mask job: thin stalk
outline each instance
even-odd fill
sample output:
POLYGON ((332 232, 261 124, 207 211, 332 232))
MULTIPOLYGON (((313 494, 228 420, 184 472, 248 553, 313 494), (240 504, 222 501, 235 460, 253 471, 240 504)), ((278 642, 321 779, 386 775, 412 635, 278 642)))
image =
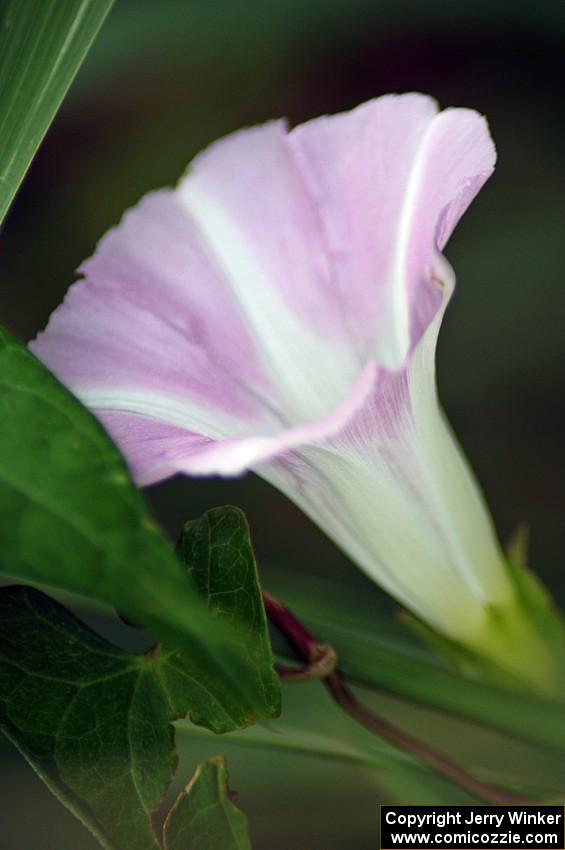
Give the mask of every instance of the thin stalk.
POLYGON ((500 805, 526 804, 530 801, 477 779, 463 768, 437 752, 427 744, 404 732, 377 715, 370 709, 358 701, 346 684, 337 667, 337 653, 325 644, 319 644, 293 613, 265 590, 263 596, 267 617, 286 638, 305 665, 297 670, 294 678, 287 678, 291 668, 281 668, 282 681, 303 681, 314 678, 321 678, 333 699, 355 721, 374 734, 401 750, 408 753, 422 763, 458 786, 472 796, 491 804, 500 805))

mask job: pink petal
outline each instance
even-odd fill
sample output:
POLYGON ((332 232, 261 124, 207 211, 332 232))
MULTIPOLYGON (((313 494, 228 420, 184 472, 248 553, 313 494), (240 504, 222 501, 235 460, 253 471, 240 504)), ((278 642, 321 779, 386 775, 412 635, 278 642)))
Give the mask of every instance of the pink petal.
POLYGON ((296 447, 308 443, 316 444, 342 431, 366 401, 375 383, 375 368, 373 363, 369 363, 344 400, 330 415, 315 421, 284 430, 275 436, 257 436, 239 439, 211 439, 194 432, 141 415, 111 411, 99 411, 98 416, 128 460, 132 472, 140 485, 145 486, 181 472, 194 476, 220 475, 231 476, 242 474, 252 466, 285 454, 296 447))
MULTIPOLYGON (((356 410, 375 366, 401 366, 438 311, 442 297, 452 288, 452 271, 437 252, 491 167, 494 155, 484 120, 466 109, 437 114, 434 102, 420 94, 379 98, 345 115, 321 118, 288 133, 283 123, 275 122, 222 139, 197 158, 178 189, 150 194, 102 240, 94 256, 80 268, 86 279, 75 285, 31 349, 109 425, 143 483, 181 471, 191 474, 235 474, 304 443, 325 438, 344 424, 344 412, 356 410)), ((375 392, 375 409, 386 409, 375 392)), ((379 382, 385 381, 386 370, 379 369, 379 382)))
POLYGON ((75 286, 31 348, 98 415, 125 454, 139 483, 148 484, 182 471, 191 475, 237 475, 251 468, 288 494, 372 577, 425 620, 458 640, 471 642, 482 627, 486 606, 507 603, 511 591, 497 544, 479 492, 443 418, 435 391, 435 348, 442 317, 454 286, 454 272, 440 252, 458 220, 493 168, 495 156, 485 121, 473 111, 457 109, 439 113, 431 98, 414 94, 379 98, 345 115, 319 118, 288 133, 282 121, 243 131, 218 142, 197 158, 178 188, 149 195, 101 242, 95 255, 81 269, 86 279, 75 286))
POLYGON ((435 247, 443 248, 449 234, 475 194, 492 171, 496 157, 485 120, 471 110, 459 109, 438 113, 434 100, 419 94, 398 95, 390 95, 369 102, 348 113, 314 120, 292 131, 289 138, 308 189, 317 204, 336 284, 349 311, 350 321, 366 355, 391 368, 398 368, 437 310, 441 300, 439 292, 429 285, 435 247))
POLYGON ((417 344, 409 361, 399 372, 379 372, 364 403, 341 430, 316 443, 304 444, 255 468, 256 472, 292 499, 371 578, 435 629, 459 641, 471 644, 483 627, 488 607, 509 604, 514 594, 491 522, 476 483, 438 405, 435 387, 435 349, 443 312, 451 293, 446 289, 440 310, 417 344))
POLYGON ((279 427, 278 415, 262 399, 273 395, 273 389, 240 310, 206 246, 173 192, 167 190, 147 196, 102 240, 94 256, 80 267, 87 279, 72 286, 63 304, 55 311, 46 330, 29 346, 73 391, 96 409, 124 409, 141 412, 138 406, 142 401, 165 411, 175 404, 180 408, 174 416, 182 426, 191 413, 203 423, 209 409, 217 419, 211 427, 240 427, 235 422, 252 422, 254 427, 279 427), (245 385, 238 377, 245 374, 245 385))
POLYGON ((326 415, 361 372, 363 363, 356 350, 355 330, 350 327, 342 295, 335 285, 316 207, 309 195, 293 155, 285 122, 277 121, 239 132, 217 142, 196 158, 178 189, 179 198, 207 240, 245 314, 249 328, 282 398, 289 420, 326 415))

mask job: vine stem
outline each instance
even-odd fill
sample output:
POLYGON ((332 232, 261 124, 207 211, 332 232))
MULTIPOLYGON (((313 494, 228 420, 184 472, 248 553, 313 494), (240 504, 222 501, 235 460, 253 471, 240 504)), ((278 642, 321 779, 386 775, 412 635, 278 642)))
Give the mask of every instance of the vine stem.
POLYGON ((305 666, 297 668, 277 667, 281 681, 298 682, 318 678, 322 680, 329 693, 338 705, 358 723, 374 734, 409 754, 436 772, 457 785, 472 796, 494 805, 514 805, 532 803, 530 801, 479 780, 460 766, 437 752, 427 744, 402 731, 376 714, 358 700, 345 682, 337 667, 337 655, 331 646, 318 643, 292 612, 266 591, 262 591, 267 617, 287 639, 305 666))

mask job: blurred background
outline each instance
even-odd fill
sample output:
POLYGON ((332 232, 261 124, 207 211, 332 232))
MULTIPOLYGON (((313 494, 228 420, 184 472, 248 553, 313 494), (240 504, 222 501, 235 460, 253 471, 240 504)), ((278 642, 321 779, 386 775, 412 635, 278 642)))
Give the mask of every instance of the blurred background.
MULTIPOLYGON (((561 604, 565 604, 564 544, 565 424, 565 207, 563 197, 565 6, 561 0, 411 0, 118 0, 38 154, 2 231, 0 318, 18 337, 28 340, 40 330, 74 278, 74 268, 92 252, 99 237, 146 191, 176 181, 193 155, 206 144, 231 130, 285 114, 293 124, 322 113, 349 109, 365 99, 392 91, 420 90, 434 95, 442 105, 472 106, 487 115, 499 152, 498 170, 456 232, 446 251, 458 274, 458 287, 444 324, 439 351, 439 384, 444 406, 484 488, 503 541, 522 520, 531 525, 531 562, 561 604)), ((377 804, 387 793, 368 769, 254 752, 236 747, 229 751, 232 779, 250 819, 254 850, 331 850, 346 846, 364 850, 376 848, 377 804)), ((266 585, 277 570, 329 577, 363 594, 375 592, 298 510, 257 478, 232 482, 173 480, 147 493, 155 515, 174 538, 184 520, 222 502, 237 503, 247 511, 266 585)), ((96 846, 11 749, 1 741, 0 797, 2 813, 1 850, 89 850, 96 846), (29 816, 22 820, 20 799, 25 790, 29 816)), ((456 724, 382 699, 381 707, 432 740, 468 751, 493 751, 492 736, 463 738, 456 724)), ((230 749, 205 743, 187 746, 187 772, 200 756, 230 749)), ((530 754, 498 744, 498 758, 533 762, 530 754)), ((288 699, 292 711, 303 710, 295 690, 288 699)))

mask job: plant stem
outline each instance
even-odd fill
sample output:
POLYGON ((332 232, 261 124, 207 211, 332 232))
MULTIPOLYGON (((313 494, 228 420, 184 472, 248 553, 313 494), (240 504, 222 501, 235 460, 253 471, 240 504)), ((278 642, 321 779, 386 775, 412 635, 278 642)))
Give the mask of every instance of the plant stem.
POLYGON ((473 796, 491 804, 504 805, 526 804, 530 801, 478 780, 463 768, 438 753, 427 744, 404 732, 378 716, 371 710, 358 701, 337 669, 337 653, 325 644, 319 644, 293 613, 265 590, 263 596, 266 612, 269 619, 287 639, 305 666, 294 670, 290 668, 279 668, 282 681, 303 681, 315 678, 321 678, 332 697, 345 712, 369 731, 411 755, 473 796))

